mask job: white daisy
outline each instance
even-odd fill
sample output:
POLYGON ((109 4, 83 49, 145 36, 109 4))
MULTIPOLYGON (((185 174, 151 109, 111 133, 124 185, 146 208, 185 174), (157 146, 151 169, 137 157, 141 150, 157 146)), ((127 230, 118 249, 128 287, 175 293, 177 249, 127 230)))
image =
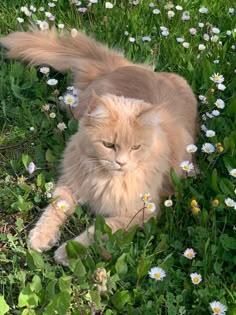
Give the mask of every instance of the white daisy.
POLYGON ((136 42, 135 41, 135 38, 133 37, 129 37, 129 41, 132 43, 136 42))
POLYGON ((150 42, 151 41, 151 37, 147 36, 143 36, 142 39, 143 42, 150 42))
POLYGON ((105 4, 105 8, 108 9, 112 9, 113 8, 113 4, 110 2, 106 2, 105 4))
POLYGON ((232 169, 229 173, 230 175, 236 178, 236 169, 232 169))
POLYGON ((58 82, 58 80, 54 79, 49 79, 48 81, 47 79, 47 84, 51 86, 53 86, 57 84, 58 82))
POLYGON ((166 273, 162 268, 158 267, 153 267, 149 272, 149 277, 158 281, 162 281, 164 278, 165 276, 166 278, 166 273))
POLYGON ((49 117, 53 119, 56 117, 56 114, 53 112, 49 114, 49 117))
POLYGON ((20 23, 23 23, 24 21, 24 19, 19 17, 17 17, 17 21, 20 23))
POLYGON ((35 162, 30 162, 27 169, 29 173, 29 174, 33 174, 33 172, 37 169, 35 164, 33 163, 35 162))
POLYGON ((211 113, 212 115, 216 117, 220 115, 220 112, 217 110, 213 110, 211 113))
POLYGON ((219 34, 220 33, 220 29, 218 28, 214 27, 210 30, 215 34, 219 34))
POLYGON ((188 11, 184 11, 186 12, 183 12, 181 19, 184 21, 190 20, 190 15, 188 11))
POLYGON ((224 79, 223 75, 218 74, 220 73, 215 73, 210 77, 210 81, 211 80, 216 83, 219 84, 223 82, 224 80, 224 79))
POLYGON ((40 67, 39 71, 44 74, 48 74, 50 70, 48 67, 40 67))
POLYGON ((225 200, 225 204, 229 207, 234 207, 235 205, 235 201, 234 200, 230 198, 226 198, 225 200))
POLYGON ((150 193, 146 193, 142 194, 142 192, 139 196, 143 202, 144 200, 145 204, 147 202, 150 200, 150 193))
POLYGON ((196 252, 191 248, 188 248, 184 251, 183 256, 191 260, 196 256, 196 252))
POLYGON ((62 123, 58 123, 57 126, 57 128, 61 131, 65 131, 63 130, 67 129, 67 127, 65 123, 63 121, 62 123))
POLYGON ((187 48, 185 49, 189 48, 190 44, 187 42, 183 42, 182 44, 184 48, 187 48))
POLYGON ((219 38, 217 35, 215 35, 211 37, 211 41, 213 42, 217 42, 219 38))
POLYGON ((76 107, 77 105, 78 100, 73 94, 69 93, 68 93, 64 95, 63 100, 66 105, 68 105, 72 107, 76 107))
POLYGON ((227 309, 227 307, 218 301, 214 301, 210 303, 210 306, 213 312, 213 315, 224 315, 226 313, 227 309))
POLYGON ((227 87, 223 84, 221 83, 217 85, 217 88, 220 90, 224 91, 226 88, 227 87))
POLYGON ((171 10, 167 12, 167 15, 169 19, 173 18, 175 16, 175 12, 171 10))
POLYGON ((153 12, 153 14, 157 14, 155 15, 160 14, 160 10, 158 9, 154 9, 153 12))
POLYGON ((202 278, 201 274, 195 273, 191 273, 190 276, 193 284, 195 285, 199 284, 202 280, 202 278))
POLYGON ((184 39, 180 37, 181 38, 176 38, 176 41, 179 43, 183 43, 184 41, 184 39))
POLYGON ((194 169, 193 163, 191 163, 188 161, 183 161, 180 165, 181 168, 188 173, 192 170, 194 169))
POLYGON ((146 202, 145 204, 147 205, 145 205, 148 210, 153 213, 154 211, 155 213, 156 207, 156 206, 154 202, 146 202))
POLYGON ((215 147, 210 143, 204 143, 202 146, 201 150, 203 151, 201 152, 207 153, 209 154, 214 152, 215 151, 215 147))
POLYGON ((208 13, 208 8, 204 7, 201 7, 199 10, 199 12, 204 14, 208 13))
POLYGON ((201 52, 202 51, 206 49, 206 46, 203 44, 199 44, 198 48, 201 52))
POLYGON ((222 109, 225 107, 225 102, 221 99, 217 99, 215 103, 213 104, 215 104, 217 108, 222 109))
POLYGON ((57 201, 55 207, 56 205, 56 209, 61 211, 65 212, 71 208, 71 206, 69 202, 65 200, 59 200, 61 201, 57 201))
POLYGON ((41 21, 39 24, 40 29, 43 31, 50 29, 49 28, 49 24, 45 21, 41 21))
POLYGON ((59 29, 64 29, 64 25, 65 26, 63 23, 59 23, 58 26, 59 29))
POLYGON ((164 203, 165 207, 171 207, 173 205, 173 201, 171 199, 167 199, 167 201, 166 199, 164 203))
POLYGON ((201 29, 202 28, 204 27, 204 23, 200 22, 199 21, 198 25, 201 29))
POLYGON ((234 13, 234 8, 230 7, 228 11, 231 15, 232 14, 234 13))
POLYGON ((198 149, 196 145, 192 144, 191 144, 186 147, 186 151, 189 153, 195 153, 198 149))
POLYGON ((216 132, 212 130, 207 130, 206 132, 206 136, 209 137, 214 137, 216 134, 216 132))
POLYGON ((182 11, 183 9, 183 7, 179 5, 177 5, 176 8, 177 11, 182 11))

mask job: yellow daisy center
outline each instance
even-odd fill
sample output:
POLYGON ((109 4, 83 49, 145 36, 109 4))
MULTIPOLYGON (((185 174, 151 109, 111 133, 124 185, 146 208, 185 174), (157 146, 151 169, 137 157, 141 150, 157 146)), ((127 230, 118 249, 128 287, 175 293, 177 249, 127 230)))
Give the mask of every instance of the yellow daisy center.
POLYGON ((220 309, 219 307, 215 307, 213 310, 215 314, 216 313, 219 314, 221 310, 220 309))
POLYGON ((192 258, 193 256, 193 255, 190 251, 189 254, 188 252, 186 256, 189 258, 192 258))
POLYGON ((143 197, 143 201, 147 201, 149 198, 149 196, 148 195, 144 195, 143 197))
POLYGON ((69 103, 72 103, 73 101, 74 100, 70 97, 69 97, 65 100, 69 103))
POLYGON ((190 169, 189 166, 190 165, 186 165, 185 167, 184 165, 184 170, 188 171, 190 169))
POLYGON ((155 273, 154 276, 156 279, 160 279, 161 276, 160 273, 155 273))
POLYGON ((193 280, 194 283, 198 283, 199 282, 199 278, 198 277, 194 277, 193 280))
POLYGON ((219 81, 220 80, 220 76, 219 75, 215 75, 215 79, 214 77, 215 81, 219 81))

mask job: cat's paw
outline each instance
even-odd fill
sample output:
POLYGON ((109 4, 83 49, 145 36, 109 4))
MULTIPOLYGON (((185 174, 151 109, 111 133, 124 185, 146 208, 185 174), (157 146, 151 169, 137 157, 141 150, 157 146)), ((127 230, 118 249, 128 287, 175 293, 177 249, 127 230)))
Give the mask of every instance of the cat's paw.
POLYGON ((66 243, 63 244, 55 251, 54 258, 56 262, 63 265, 63 266, 67 266, 69 265, 68 258, 66 250, 66 243))
POLYGON ((28 238, 29 247, 32 249, 37 251, 38 252, 42 252, 46 251, 50 249, 55 245, 56 245, 60 237, 60 233, 59 231, 56 233, 52 234, 51 231, 49 231, 41 230, 40 228, 36 227, 30 231, 28 238))

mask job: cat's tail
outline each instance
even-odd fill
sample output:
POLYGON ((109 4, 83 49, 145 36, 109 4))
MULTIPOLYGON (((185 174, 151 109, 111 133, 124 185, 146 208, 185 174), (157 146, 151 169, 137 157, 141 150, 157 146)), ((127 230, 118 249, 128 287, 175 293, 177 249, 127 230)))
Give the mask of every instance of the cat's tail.
POLYGON ((28 32, 14 32, 7 36, 0 39, 0 44, 1 44, 8 49, 8 57, 20 59, 29 62, 30 65, 48 65, 52 67, 56 70, 63 73, 71 69, 74 74, 78 88, 83 89, 87 87, 92 81, 99 77, 109 73, 117 69, 118 68, 130 65, 130 63, 120 54, 99 43, 80 32, 74 37, 62 35, 57 35, 56 31, 53 29, 47 32, 38 31, 28 32))

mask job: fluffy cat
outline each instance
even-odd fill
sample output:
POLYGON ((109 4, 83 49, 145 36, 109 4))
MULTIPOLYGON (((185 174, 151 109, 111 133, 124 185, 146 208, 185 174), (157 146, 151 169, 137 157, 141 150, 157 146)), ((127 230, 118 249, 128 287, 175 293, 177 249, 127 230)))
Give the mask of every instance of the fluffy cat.
MULTIPOLYGON (((186 151, 186 145, 194 143, 196 124, 196 100, 189 85, 182 77, 171 73, 156 73, 144 66, 132 64, 121 55, 79 32, 75 38, 63 35, 59 36, 52 30, 48 32, 33 31, 13 33, 1 39, 1 44, 8 49, 8 56, 26 61, 31 65, 48 65, 60 72, 72 71, 74 75, 74 84, 80 91, 79 106, 74 109, 75 118, 80 119, 80 129, 71 139, 66 148, 63 159, 61 175, 54 193, 55 201, 48 205, 35 227, 29 232, 29 241, 30 247, 40 252, 48 250, 59 241, 60 228, 70 214, 72 214, 77 203, 88 203, 94 213, 105 215, 107 224, 115 231, 121 228, 126 228, 129 223, 143 204, 139 197, 140 193, 149 192, 154 202, 158 204, 162 196, 168 195, 171 186, 169 176, 170 168, 173 167, 179 176, 183 175, 179 164, 184 160, 191 160, 191 156, 186 151)), ((93 226, 74 239, 87 246, 92 242, 94 227, 93 226)), ((67 265, 67 257, 64 243, 55 253, 56 261, 67 265)), ((143 218, 141 213, 135 217, 131 224, 140 224, 143 218)), ((154 215, 149 211, 145 210, 145 220, 154 215)))

